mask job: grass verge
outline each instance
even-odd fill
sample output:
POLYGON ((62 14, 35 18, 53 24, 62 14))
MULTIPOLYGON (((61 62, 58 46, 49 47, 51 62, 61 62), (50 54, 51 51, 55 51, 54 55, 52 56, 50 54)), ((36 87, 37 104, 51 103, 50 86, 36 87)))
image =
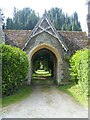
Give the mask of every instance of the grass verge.
POLYGON ((2 106, 2 98, 0 98, 0 109, 2 106))
POLYGON ((8 105, 16 103, 26 98, 27 96, 28 98, 28 94, 29 96, 32 90, 30 86, 25 85, 21 87, 14 95, 8 96, 3 97, 2 102, 2 107, 8 106, 8 105))
POLYGON ((58 89, 63 91, 67 93, 71 96, 78 102, 83 105, 83 106, 88 107, 88 99, 80 90, 79 86, 75 84, 71 83, 68 85, 59 86, 58 89))
POLYGON ((50 77, 51 75, 52 74, 48 72, 50 71, 41 70, 37 70, 37 72, 36 70, 34 74, 33 72, 33 77, 40 77, 38 76, 46 77, 50 77))

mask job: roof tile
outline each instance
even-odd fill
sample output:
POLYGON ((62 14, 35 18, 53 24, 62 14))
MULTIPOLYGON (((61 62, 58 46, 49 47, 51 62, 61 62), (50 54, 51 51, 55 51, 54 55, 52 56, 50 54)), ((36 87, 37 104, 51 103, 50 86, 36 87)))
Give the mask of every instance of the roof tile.
MULTIPOLYGON (((87 38, 86 32, 72 31, 67 31, 69 32, 65 31, 58 31, 58 33, 62 38, 62 39, 65 43, 71 52, 72 51, 76 51, 78 49, 85 48, 83 47, 90 46, 90 42, 88 40, 88 36, 87 38)), ((28 41, 30 33, 31 33, 31 30, 4 30, 6 43, 16 46, 22 49, 27 41, 28 41)))

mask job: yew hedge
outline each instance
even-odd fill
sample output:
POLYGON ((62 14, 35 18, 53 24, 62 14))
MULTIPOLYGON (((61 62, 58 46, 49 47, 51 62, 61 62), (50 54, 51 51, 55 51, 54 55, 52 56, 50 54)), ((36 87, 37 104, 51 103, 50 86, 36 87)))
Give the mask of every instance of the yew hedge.
POLYGON ((89 93, 90 89, 90 86, 89 88, 90 84, 90 49, 84 49, 82 50, 78 50, 72 57, 70 61, 70 70, 71 80, 75 81, 79 86, 81 91, 82 91, 83 94, 85 94, 85 96, 90 96, 90 91, 89 93))
POLYGON ((2 49, 2 95, 11 95, 17 90, 18 90, 23 83, 27 75, 28 71, 28 61, 27 54, 23 51, 18 48, 9 46, 10 45, 6 45, 2 44, 4 45, 0 45, 0 49, 2 47, 1 51, 2 49))

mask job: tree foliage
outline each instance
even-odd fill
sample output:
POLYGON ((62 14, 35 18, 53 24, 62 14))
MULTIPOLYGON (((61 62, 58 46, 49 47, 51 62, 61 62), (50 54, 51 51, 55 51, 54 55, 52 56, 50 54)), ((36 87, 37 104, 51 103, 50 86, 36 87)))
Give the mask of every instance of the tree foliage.
POLYGON ((69 16, 67 15, 69 14, 64 15, 66 14, 62 11, 62 9, 55 7, 57 8, 53 8, 48 11, 48 15, 51 21, 54 25, 57 30, 73 31, 81 31, 82 30, 81 27, 80 22, 78 20, 78 16, 77 12, 74 12, 73 15, 69 16))
POLYGON ((9 46, 10 45, 6 45, 2 44, 4 45, 0 45, 0 47, 2 51, 2 79, 3 77, 2 84, 2 94, 5 95, 10 95, 14 93, 23 83, 23 82, 25 79, 28 72, 28 61, 27 54, 23 51, 18 48, 9 46))
MULTIPOLYGON (((24 8, 21 10, 17 10, 15 7, 14 10, 13 19, 11 18, 7 18, 6 23, 6 29, 21 29, 19 30, 24 29, 25 31, 25 29, 29 30, 28 29, 32 30, 38 21, 40 17, 39 18, 39 14, 35 14, 37 13, 33 10, 29 8, 24 8)), ((62 10, 62 9, 55 7, 57 8, 51 8, 48 12, 47 10, 47 14, 53 24, 57 30, 73 31, 79 31, 83 30, 81 28, 80 22, 78 20, 78 15, 75 11, 73 14, 74 15, 69 16, 69 15, 64 13, 62 10)))
POLYGON ((39 16, 35 13, 35 11, 29 8, 24 8, 21 10, 17 10, 15 7, 14 10, 13 19, 11 18, 7 18, 6 23, 6 29, 14 29, 18 30, 19 29, 20 30, 25 29, 23 30, 27 29, 28 31, 28 29, 32 30, 38 21, 39 20, 39 16))
POLYGON ((70 61, 70 70, 71 80, 75 81, 79 86, 81 90, 86 96, 90 95, 89 90, 90 92, 89 84, 90 86, 90 78, 89 80, 90 74, 90 50, 88 49, 83 49, 85 50, 80 50, 75 53, 72 57, 70 61))

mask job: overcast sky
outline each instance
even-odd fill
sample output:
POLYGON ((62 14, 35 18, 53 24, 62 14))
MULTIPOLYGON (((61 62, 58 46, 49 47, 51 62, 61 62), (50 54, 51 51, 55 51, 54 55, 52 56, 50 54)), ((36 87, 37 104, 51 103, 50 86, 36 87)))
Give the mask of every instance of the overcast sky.
POLYGON ((57 7, 62 8, 63 12, 70 14, 68 15, 74 14, 72 13, 76 11, 78 14, 79 20, 81 23, 81 24, 83 31, 87 31, 86 17, 87 13, 87 5, 84 4, 86 4, 86 0, 0 0, 0 8, 3 9, 4 15, 7 17, 11 17, 13 14, 13 8, 16 7, 16 8, 21 9, 25 7, 29 7, 37 12, 39 12, 40 16, 44 13, 45 9, 48 10, 52 8, 53 7, 57 7))

